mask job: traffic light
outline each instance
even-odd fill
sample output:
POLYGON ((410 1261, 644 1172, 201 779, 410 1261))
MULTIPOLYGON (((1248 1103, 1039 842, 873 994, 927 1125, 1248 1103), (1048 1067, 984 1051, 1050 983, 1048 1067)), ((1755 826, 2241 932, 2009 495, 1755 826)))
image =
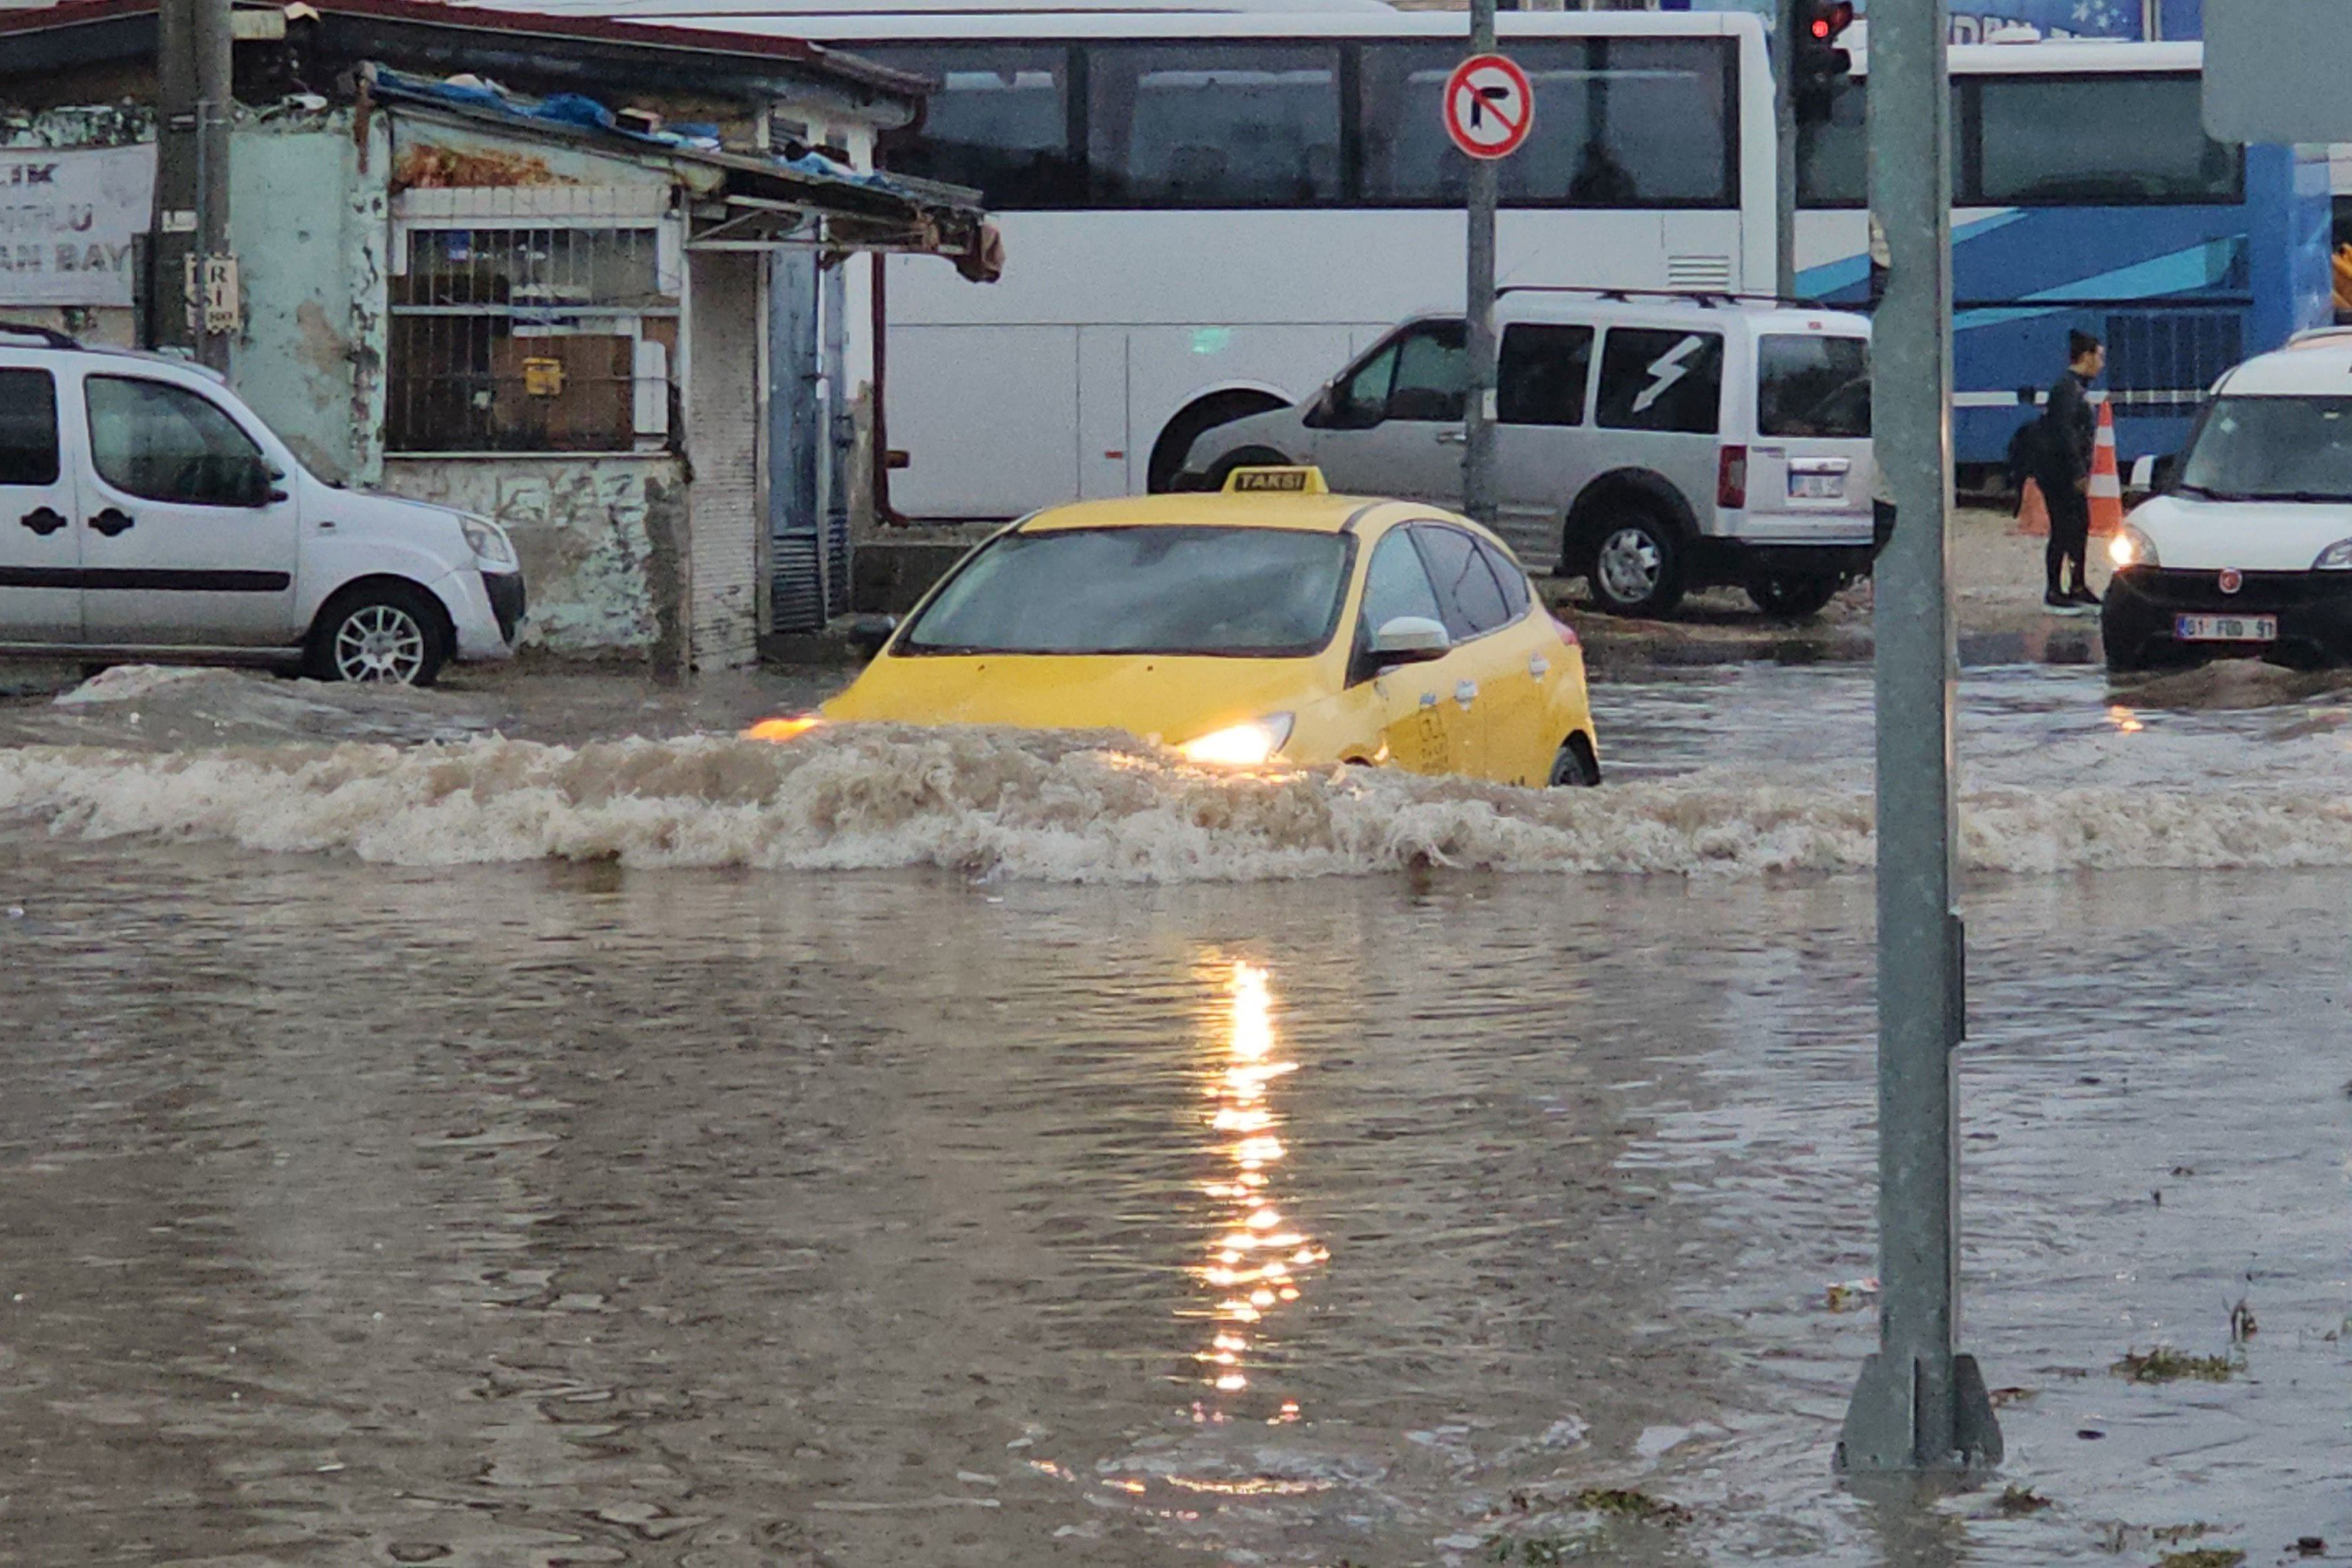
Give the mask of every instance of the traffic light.
POLYGON ((1831 119, 1837 88, 1851 75, 1852 54, 1837 46, 1837 40, 1854 21, 1855 6, 1848 0, 1790 0, 1789 19, 1791 41, 1791 97, 1799 124, 1820 124, 1831 119))

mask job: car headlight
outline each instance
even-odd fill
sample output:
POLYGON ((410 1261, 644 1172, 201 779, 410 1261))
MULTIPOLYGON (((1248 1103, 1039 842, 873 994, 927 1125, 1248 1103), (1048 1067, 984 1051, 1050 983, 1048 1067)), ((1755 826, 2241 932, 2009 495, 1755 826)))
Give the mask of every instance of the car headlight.
POLYGON ((2314 562, 2312 569, 2317 571, 2338 571, 2352 570, 2352 538, 2332 543, 2320 552, 2314 562))
POLYGON ((467 515, 461 519, 465 538, 478 563, 487 567, 510 570, 520 564, 511 542, 502 528, 486 519, 467 515))
POLYGON ((2136 567, 2155 568, 2160 564, 2156 546, 2142 531, 2127 523, 2113 538, 2107 549, 2111 561, 2117 569, 2136 567))
POLYGON ((1176 750, 1187 762, 1210 766, 1249 767, 1262 765, 1275 759, 1292 734, 1294 720, 1290 713, 1277 713, 1210 732, 1177 746, 1176 750))

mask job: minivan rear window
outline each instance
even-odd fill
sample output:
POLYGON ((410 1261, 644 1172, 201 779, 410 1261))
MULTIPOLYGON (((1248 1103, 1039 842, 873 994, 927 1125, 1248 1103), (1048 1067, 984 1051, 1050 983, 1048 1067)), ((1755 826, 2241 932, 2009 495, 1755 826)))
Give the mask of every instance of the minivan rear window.
POLYGON ((1868 342, 1862 338, 1769 333, 1759 340, 1758 434, 1781 437, 1866 438, 1871 435, 1868 342))

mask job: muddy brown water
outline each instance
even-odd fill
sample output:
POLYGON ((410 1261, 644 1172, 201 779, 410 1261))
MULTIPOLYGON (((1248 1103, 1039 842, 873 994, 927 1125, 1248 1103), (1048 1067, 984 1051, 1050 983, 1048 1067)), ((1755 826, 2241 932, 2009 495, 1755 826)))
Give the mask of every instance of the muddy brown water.
MULTIPOLYGON (((0 827, 0 1563, 836 1564, 1693 1563, 2013 1564, 2154 1560, 2179 1542, 2274 1560, 2304 1535, 2352 1555, 2346 1441, 2352 1391, 2352 1037, 2344 1012, 2352 868, 2110 869, 1971 879, 1973 1038, 1964 1049, 1967 1339, 2001 1394, 2010 1461, 1988 1487, 1934 1500, 1858 1498, 1832 1483, 1829 1450, 1873 1323, 1873 1247, 1870 883, 1860 875, 1593 876, 1419 871, 1258 882, 1064 885, 977 870, 651 869, 600 858, 401 867, 133 833, 91 840, 28 805, 0 827), (2110 1366, 2157 1344, 2229 1362, 2227 1381, 2136 1384, 2110 1366)), ((2252 749, 2317 793, 2341 749, 2327 706, 2116 716, 2104 690, 2028 671, 1976 694, 1976 752, 2017 780, 2110 767, 2133 789, 2176 789, 2252 749)), ((1617 733, 1655 769, 1781 769, 1867 734, 1867 687, 1849 671, 1747 670, 1617 695, 1617 733)), ((241 744, 278 743, 279 686, 218 709, 241 744)), ((142 723, 194 724, 191 703, 145 700, 142 723)))

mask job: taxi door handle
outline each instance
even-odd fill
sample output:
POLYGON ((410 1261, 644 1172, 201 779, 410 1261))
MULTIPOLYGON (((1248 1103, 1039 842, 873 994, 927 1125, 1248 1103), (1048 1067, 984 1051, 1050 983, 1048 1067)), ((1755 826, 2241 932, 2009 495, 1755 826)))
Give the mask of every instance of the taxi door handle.
POLYGON ((1448 428, 1436 431, 1434 438, 1439 444, 1453 445, 1466 445, 1467 436, 1465 431, 1456 429, 1448 428))
POLYGON ((1436 708, 1439 700, 1436 693, 1430 691, 1425 691, 1420 696, 1420 706, 1424 710, 1436 708))
POLYGON ((1548 676, 1550 667, 1548 660, 1538 654, 1530 657, 1528 667, 1530 677, 1540 681, 1548 676))
POLYGON ((1454 691, 1454 698, 1458 704, 1466 709, 1474 702, 1478 694, 1478 688, 1475 682, 1467 679, 1458 682, 1454 691))

